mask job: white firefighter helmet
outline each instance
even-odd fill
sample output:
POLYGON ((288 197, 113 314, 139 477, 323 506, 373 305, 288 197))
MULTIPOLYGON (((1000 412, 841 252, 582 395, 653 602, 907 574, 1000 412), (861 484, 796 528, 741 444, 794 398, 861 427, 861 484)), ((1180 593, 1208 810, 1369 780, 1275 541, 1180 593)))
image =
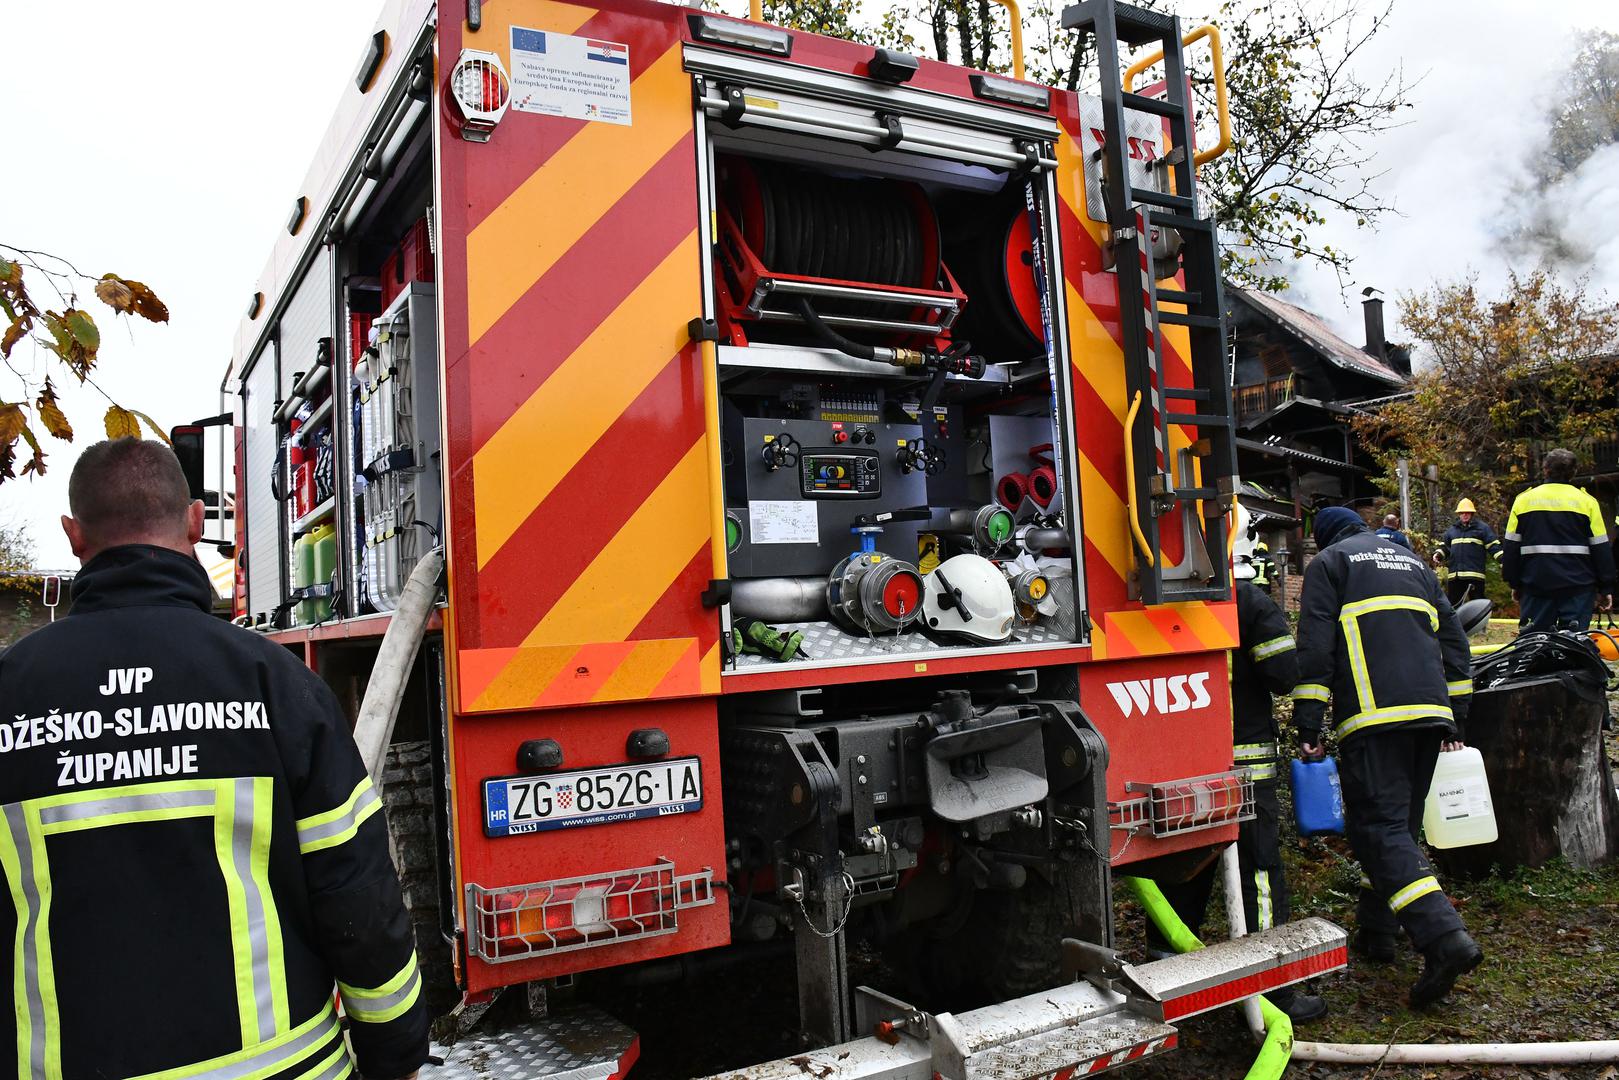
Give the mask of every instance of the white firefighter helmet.
POLYGON ((973 554, 961 554, 948 559, 926 576, 923 610, 926 627, 933 631, 960 636, 976 642, 991 644, 1006 642, 1011 635, 1015 612, 1012 590, 1004 573, 986 558, 973 554))
POLYGON ((1231 540, 1233 563, 1233 575, 1235 580, 1251 580, 1257 575, 1253 563, 1255 548, 1255 540, 1250 526, 1251 516, 1247 508, 1238 503, 1233 512, 1233 526, 1231 540))

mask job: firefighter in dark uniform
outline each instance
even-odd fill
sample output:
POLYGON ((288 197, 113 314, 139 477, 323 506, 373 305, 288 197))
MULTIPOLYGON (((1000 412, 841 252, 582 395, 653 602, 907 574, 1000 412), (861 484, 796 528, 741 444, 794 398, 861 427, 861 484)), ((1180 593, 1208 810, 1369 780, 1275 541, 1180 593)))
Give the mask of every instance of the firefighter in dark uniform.
MULTIPOLYGON (((1251 577, 1253 557, 1244 553, 1243 534, 1239 533, 1234 564, 1240 647, 1231 654, 1231 685, 1235 766, 1248 769, 1253 781, 1255 818, 1240 825, 1237 846, 1247 927, 1251 934, 1289 921, 1290 903, 1280 854, 1279 746, 1272 695, 1286 695, 1296 686, 1298 669, 1294 641, 1285 615, 1271 598, 1255 586, 1251 577)), ((1161 889, 1184 923, 1195 932, 1202 924, 1219 865, 1216 860, 1185 883, 1161 883, 1161 889)), ((1266 995, 1296 1023, 1324 1016, 1328 1006, 1321 997, 1289 987, 1266 995)), ((1153 947, 1168 952, 1155 930, 1148 936, 1153 947)))
POLYGON ((1476 516, 1476 510, 1471 500, 1463 497, 1456 506, 1457 520, 1443 535, 1441 545, 1436 554, 1436 560, 1448 567, 1449 573, 1446 586, 1447 596, 1454 607, 1466 600, 1482 597, 1485 589, 1487 559, 1492 556, 1499 560, 1502 554, 1501 543, 1489 526, 1476 516))
POLYGON ((1261 538, 1256 538, 1253 543, 1250 564, 1253 572, 1252 583, 1268 595, 1271 591, 1276 573, 1275 563, 1270 554, 1268 544, 1261 538))
POLYGON ((1416 839, 1438 754, 1458 747, 1472 689, 1468 640, 1431 571, 1410 552, 1371 534, 1355 512, 1331 506, 1319 512, 1313 525, 1319 552, 1306 569, 1301 600, 1298 651, 1300 682, 1293 692, 1301 756, 1311 761, 1323 758, 1322 729, 1329 699, 1333 707, 1348 838, 1365 874, 1357 908, 1356 952, 1371 959, 1392 960, 1397 929, 1403 928, 1426 963, 1409 996, 1414 1009, 1432 1005, 1448 994, 1457 978, 1476 967, 1483 955, 1439 884, 1416 839))
POLYGON ((227 1077, 269 1080, 410 1077, 428 1057, 428 1022, 412 935, 389 853, 384 815, 334 695, 284 648, 211 616, 213 587, 191 550, 202 533, 203 503, 191 501, 178 461, 162 444, 123 438, 90 446, 72 471, 65 529, 83 567, 74 582, 71 614, 0 653, 4 730, 0 743, 0 867, 11 902, 0 904, 0 937, 13 951, 0 1006, 15 1017, 17 1075, 33 1077, 227 1077), (334 1007, 334 989, 348 1018, 348 1045, 334 1007))
POLYGON ((1578 462, 1571 451, 1556 448, 1546 455, 1543 466, 1547 482, 1525 491, 1515 498, 1507 525, 1503 558, 1503 575, 1512 587, 1528 629, 1542 631, 1555 629, 1587 631, 1594 607, 1604 612, 1611 611, 1616 578, 1615 557, 1599 503, 1588 492, 1571 484, 1578 462))

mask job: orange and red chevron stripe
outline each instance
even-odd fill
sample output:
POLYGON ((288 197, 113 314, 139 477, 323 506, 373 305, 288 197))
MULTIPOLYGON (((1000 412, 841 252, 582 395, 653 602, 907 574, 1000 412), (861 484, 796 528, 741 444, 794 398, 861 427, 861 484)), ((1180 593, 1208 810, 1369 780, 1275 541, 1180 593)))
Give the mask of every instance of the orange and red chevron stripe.
POLYGON ((466 45, 499 53, 509 66, 510 25, 624 43, 630 58, 632 124, 618 125, 510 111, 487 145, 445 140, 441 226, 446 267, 443 318, 449 382, 447 431, 458 710, 480 712, 693 695, 718 691, 717 621, 695 602, 708 576, 708 481, 698 352, 687 339, 686 325, 700 310, 695 148, 689 84, 681 69, 679 8, 627 14, 566 3, 486 4, 483 27, 466 45))
MULTIPOLYGON (((1126 500, 1124 426, 1127 403, 1116 278, 1104 269, 1105 227, 1087 214, 1081 139, 1089 136, 1081 123, 1076 95, 1058 96, 1060 134, 1057 148, 1059 215, 1078 451, 1078 467, 1083 513, 1087 599, 1092 615, 1092 657, 1103 659, 1232 648, 1237 644, 1234 605, 1192 602, 1147 608, 1130 599, 1129 581, 1135 567, 1126 500)), ((1163 325, 1158 345, 1167 387, 1192 386, 1187 330, 1163 325)), ((1182 556, 1180 536, 1165 529, 1164 554, 1172 563, 1182 556)), ((1188 429, 1170 426, 1170 453, 1190 445, 1188 429)), ((1191 404, 1171 399, 1167 405, 1171 412, 1189 410, 1191 404)))

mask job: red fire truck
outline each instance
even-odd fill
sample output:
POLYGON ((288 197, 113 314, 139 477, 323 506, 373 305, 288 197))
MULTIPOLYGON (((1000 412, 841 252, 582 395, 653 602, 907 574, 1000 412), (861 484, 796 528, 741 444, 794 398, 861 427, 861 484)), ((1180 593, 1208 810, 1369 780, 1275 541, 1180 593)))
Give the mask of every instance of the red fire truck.
MULTIPOLYGON (((1236 471, 1216 236, 1196 197, 1197 146, 1178 20, 1104 0, 1086 0, 1063 15, 1097 57, 1095 96, 653 0, 390 0, 242 319, 225 388, 234 418, 238 620, 298 652, 368 724, 382 715, 379 770, 424 962, 464 1021, 501 989, 521 986, 541 1013, 550 988, 700 950, 721 962, 776 943, 796 964, 800 1026, 820 1076, 1039 1076, 1099 1071, 1174 1046, 1176 1020, 1343 964, 1343 932, 1314 919, 1206 957, 1133 967, 1113 957, 1112 874, 1184 877, 1229 845, 1246 807, 1247 774, 1233 767, 1225 653, 1236 644, 1227 535, 1236 471), (856 943, 885 952, 896 984, 856 991, 848 970, 856 943), (1164 72, 1155 92, 1130 85, 1155 60, 1164 72)), ((503 1074, 560 1075, 536 1047, 569 1045, 560 1011, 518 1038, 503 1074)), ((616 1076, 635 1058, 635 1033, 597 1015, 591 1060, 616 1076)), ((799 1075, 779 1062, 744 1075, 799 1075)))

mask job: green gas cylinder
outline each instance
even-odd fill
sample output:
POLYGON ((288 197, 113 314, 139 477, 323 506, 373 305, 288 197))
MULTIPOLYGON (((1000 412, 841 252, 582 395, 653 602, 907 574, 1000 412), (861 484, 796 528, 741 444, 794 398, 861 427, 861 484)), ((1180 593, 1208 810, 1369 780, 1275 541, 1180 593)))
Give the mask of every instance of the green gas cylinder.
MULTIPOLYGON (((335 528, 329 523, 319 527, 310 534, 313 541, 313 564, 312 585, 330 584, 335 567, 337 550, 335 528)), ((309 622, 319 622, 331 614, 331 597, 323 597, 311 602, 312 617, 309 622)))
MULTIPOLYGON (((305 534, 297 539, 294 544, 294 562, 293 585, 295 589, 303 589, 314 582, 314 569, 315 547, 313 534, 305 534)), ((308 600, 298 603, 294 609, 296 621, 301 624, 308 624, 315 621, 311 614, 314 604, 308 600)))

